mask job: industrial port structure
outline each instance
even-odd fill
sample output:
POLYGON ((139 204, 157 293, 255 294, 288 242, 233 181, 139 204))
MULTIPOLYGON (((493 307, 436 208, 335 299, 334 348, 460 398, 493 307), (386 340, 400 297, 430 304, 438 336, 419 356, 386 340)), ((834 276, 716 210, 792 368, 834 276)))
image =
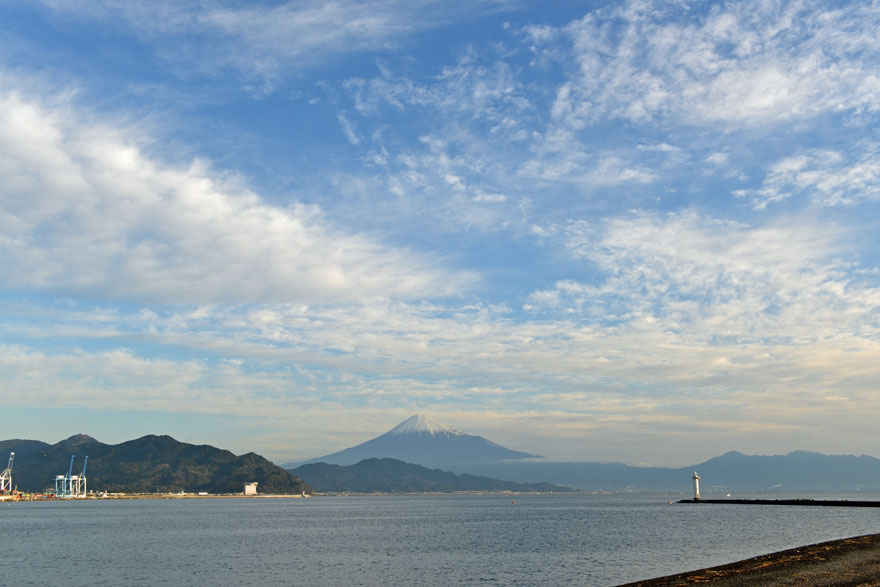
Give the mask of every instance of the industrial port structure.
POLYGON ((15 452, 11 452, 10 454, 7 468, 0 473, 0 495, 4 495, 12 493, 13 489, 12 480, 12 471, 15 452))
MULTIPOLYGON (((74 474, 74 468, 76 455, 71 455, 70 461, 67 473, 54 476, 54 490, 51 486, 38 493, 18 491, 13 484, 12 477, 12 472, 15 453, 11 451, 7 467, 0 472, 0 502, 21 501, 31 501, 59 499, 93 499, 102 498, 119 499, 153 497, 160 497, 160 493, 150 494, 141 494, 109 493, 105 491, 100 494, 88 494, 86 471, 89 457, 84 457, 81 470, 78 474, 74 474)), ((206 491, 188 494, 183 491, 165 494, 161 494, 161 498, 171 495, 175 497, 232 497, 236 495, 250 497, 258 496, 258 482, 245 483, 242 493, 219 494, 211 495, 206 491)), ((304 492, 301 497, 311 497, 304 492)))
POLYGON ((67 499, 74 498, 85 498, 87 494, 87 486, 86 471, 88 456, 84 458, 83 466, 81 474, 77 475, 72 475, 75 455, 72 454, 68 474, 55 476, 55 497, 67 499))

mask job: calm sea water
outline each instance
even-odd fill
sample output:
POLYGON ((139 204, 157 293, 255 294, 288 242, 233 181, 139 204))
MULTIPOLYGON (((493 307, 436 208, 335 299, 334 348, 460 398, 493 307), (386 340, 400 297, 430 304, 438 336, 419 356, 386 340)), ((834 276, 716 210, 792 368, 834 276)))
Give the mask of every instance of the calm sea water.
MULTIPOLYGON (((848 536, 880 532, 880 509, 723 505, 670 505, 665 495, 497 495, 328 497, 307 499, 232 499, 97 501, 0 504, 0 533, 3 545, 0 560, 0 584, 7 585, 311 585, 611 585, 725 563, 786 548, 848 536)), ((880 499, 864 494, 847 498, 880 499)))

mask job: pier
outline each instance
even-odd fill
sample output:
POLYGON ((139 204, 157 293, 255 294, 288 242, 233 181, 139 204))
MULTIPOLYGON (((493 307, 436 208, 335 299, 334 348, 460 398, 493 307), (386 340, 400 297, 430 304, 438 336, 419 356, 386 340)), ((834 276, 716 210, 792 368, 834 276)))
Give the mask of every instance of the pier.
POLYGON ((726 504, 759 505, 782 505, 805 506, 844 507, 880 507, 880 501, 825 500, 801 499, 778 499, 774 500, 766 499, 682 499, 677 502, 681 504, 726 504))
POLYGON ((699 481, 701 477, 695 471, 692 477, 694 495, 693 499, 683 499, 678 501, 679 504, 720 504, 743 505, 764 505, 838 507, 880 507, 880 501, 851 500, 818 500, 803 498, 771 499, 702 499, 700 494, 699 481))

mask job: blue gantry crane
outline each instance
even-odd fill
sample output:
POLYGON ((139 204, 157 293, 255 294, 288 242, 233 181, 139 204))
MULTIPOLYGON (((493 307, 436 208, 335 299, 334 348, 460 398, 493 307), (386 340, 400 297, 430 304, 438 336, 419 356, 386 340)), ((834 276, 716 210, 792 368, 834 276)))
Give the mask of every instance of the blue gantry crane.
POLYGON ((87 490, 86 471, 88 456, 84 458, 82 473, 79 475, 73 475, 73 468, 75 455, 72 455, 67 475, 57 475, 55 478, 55 496, 61 498, 82 498, 86 497, 87 490))

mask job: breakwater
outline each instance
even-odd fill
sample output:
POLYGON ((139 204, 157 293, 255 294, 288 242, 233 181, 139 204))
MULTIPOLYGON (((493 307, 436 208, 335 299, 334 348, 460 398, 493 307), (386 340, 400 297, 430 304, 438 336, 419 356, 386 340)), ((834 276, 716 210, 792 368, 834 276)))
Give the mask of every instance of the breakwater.
POLYGON ((681 587, 706 583, 716 585, 756 585, 773 586, 794 584, 793 577, 797 578, 796 583, 803 586, 821 586, 837 584, 843 576, 848 585, 875 585, 880 572, 880 535, 874 534, 825 542, 781 551, 715 567, 630 583, 619 587, 681 587))
POLYGON ((880 501, 823 500, 805 499, 778 499, 774 500, 766 499, 682 499, 677 503, 704 504, 733 504, 756 505, 783 505, 806 506, 845 507, 880 507, 880 501))

